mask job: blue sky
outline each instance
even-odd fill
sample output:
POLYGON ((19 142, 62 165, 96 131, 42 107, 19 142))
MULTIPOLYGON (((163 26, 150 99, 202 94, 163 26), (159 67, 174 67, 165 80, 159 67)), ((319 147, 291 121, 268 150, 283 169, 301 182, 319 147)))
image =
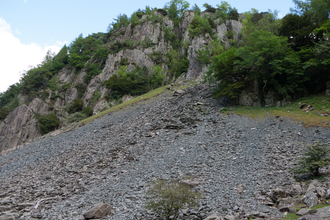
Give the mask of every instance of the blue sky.
MULTIPOLYGON (((29 65, 34 67, 41 62, 47 51, 50 49, 54 52, 58 52, 61 47, 65 44, 69 45, 78 35, 82 33, 84 37, 92 33, 105 32, 108 26, 118 14, 124 13, 129 16, 139 8, 144 9, 147 4, 151 7, 163 8, 166 3, 171 0, 143 0, 141 1, 131 0, 122 1, 106 0, 5 0, 0 0, 0 92, 5 91, 10 85, 19 81, 22 71, 27 70, 29 65)), ((252 8, 256 8, 259 12, 278 9, 281 17, 285 16, 294 5, 291 0, 279 0, 275 1, 253 0, 248 1, 238 0, 226 1, 233 7, 237 8, 240 13, 248 11, 252 8)), ((214 7, 222 1, 208 0, 193 0, 189 2, 192 7, 195 3, 203 10, 202 4, 207 3, 214 7)))

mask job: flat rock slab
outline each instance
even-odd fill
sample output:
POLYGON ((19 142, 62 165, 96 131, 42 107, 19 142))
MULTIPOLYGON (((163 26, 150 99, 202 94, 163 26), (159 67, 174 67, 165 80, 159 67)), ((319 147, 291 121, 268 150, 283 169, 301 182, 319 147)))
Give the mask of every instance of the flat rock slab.
POLYGON ((85 219, 100 219, 113 213, 114 211, 110 205, 102 203, 95 205, 94 207, 84 214, 83 215, 85 219))

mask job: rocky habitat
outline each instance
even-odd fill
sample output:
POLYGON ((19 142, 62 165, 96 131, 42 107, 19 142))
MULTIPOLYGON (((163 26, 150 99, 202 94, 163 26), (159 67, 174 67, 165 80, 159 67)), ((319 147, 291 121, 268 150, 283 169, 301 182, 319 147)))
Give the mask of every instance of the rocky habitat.
POLYGON ((303 152, 302 143, 311 143, 317 140, 324 143, 329 143, 330 129, 313 127, 306 128, 300 124, 284 118, 268 118, 257 120, 232 114, 221 114, 220 109, 227 104, 227 99, 213 99, 208 85, 198 84, 186 88, 178 92, 163 93, 154 100, 143 101, 120 111, 113 112, 75 129, 55 135, 46 135, 37 141, 7 152, 3 152, 0 158, 0 219, 88 219, 97 218, 118 220, 131 219, 161 219, 155 214, 145 208, 147 198, 146 193, 152 182, 158 179, 183 181, 191 185, 203 195, 195 209, 180 209, 179 219, 282 219, 287 213, 297 213, 303 216, 299 219, 328 219, 329 207, 316 210, 310 209, 320 203, 325 203, 330 196, 330 184, 328 167, 320 170, 326 179, 301 182, 296 179, 290 170, 297 162, 296 158, 303 152))

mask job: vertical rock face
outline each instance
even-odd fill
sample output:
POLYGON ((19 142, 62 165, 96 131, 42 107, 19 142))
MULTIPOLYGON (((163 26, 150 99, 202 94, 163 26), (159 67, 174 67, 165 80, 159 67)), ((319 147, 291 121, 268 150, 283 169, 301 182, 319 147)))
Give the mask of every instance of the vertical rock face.
POLYGON ((37 113, 43 115, 49 113, 49 106, 40 99, 36 98, 28 106, 24 104, 20 106, 13 111, 8 114, 5 120, 0 123, 0 151, 8 149, 13 148, 25 142, 34 140, 41 136, 35 115, 37 113))
POLYGON ((78 92, 76 88, 72 87, 73 88, 69 88, 66 92, 65 97, 65 102, 67 103, 71 102, 75 99, 78 98, 78 92))
POLYGON ((75 77, 76 73, 76 69, 74 68, 64 67, 57 75, 56 80, 57 78, 57 83, 62 84, 66 84, 72 82, 75 77))
POLYGON ((36 122, 37 121, 32 111, 29 107, 25 105, 21 105, 13 111, 9 113, 4 121, 0 125, 0 140, 1 144, 0 151, 12 148, 17 146, 21 144, 27 140, 32 140, 40 135, 34 131, 38 130, 36 122))

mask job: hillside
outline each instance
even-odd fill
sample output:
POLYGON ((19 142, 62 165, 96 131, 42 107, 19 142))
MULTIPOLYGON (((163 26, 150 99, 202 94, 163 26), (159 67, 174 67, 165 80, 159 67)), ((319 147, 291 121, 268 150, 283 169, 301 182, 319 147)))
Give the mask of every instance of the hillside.
POLYGON ((0 94, 0 219, 109 219, 113 220, 142 219, 162 219, 159 215, 146 208, 152 184, 159 179, 188 187, 194 192, 200 192, 202 196, 193 209, 187 206, 180 209, 178 220, 287 219, 329 219, 330 207, 330 180, 329 165, 320 170, 321 176, 314 180, 311 174, 294 175, 292 169, 296 167, 308 144, 322 143, 329 144, 330 76, 329 11, 330 5, 325 1, 295 2, 297 9, 279 20, 276 12, 260 12, 253 10, 240 14, 225 1, 215 7, 204 3, 205 11, 201 11, 196 5, 192 7, 186 1, 172 0, 162 9, 152 8, 138 9, 129 17, 122 13, 110 24, 106 33, 96 33, 85 37, 81 35, 57 54, 49 52, 42 63, 23 74, 21 81, 0 94), (105 203, 107 214, 97 217, 86 214, 94 205, 105 203))
POLYGON ((57 55, 49 51, 41 64, 24 73, 20 82, 9 87, 7 91, 0 94, 0 151, 30 142, 56 129, 65 127, 74 121, 78 121, 161 86, 180 79, 204 79, 208 82, 215 83, 219 86, 213 92, 214 97, 226 96, 231 98, 236 104, 248 106, 283 106, 301 97, 322 93, 330 94, 329 89, 329 46, 328 38, 329 20, 319 6, 323 1, 310 3, 310 7, 296 1, 297 8, 292 13, 279 20, 276 12, 260 12, 253 10, 240 14, 225 1, 215 7, 205 4, 203 13, 196 4, 189 10, 190 4, 185 1, 171 0, 163 9, 151 8, 139 9, 130 16, 119 14, 110 25, 107 33, 95 33, 85 37, 79 35, 69 46, 64 46, 57 55))
POLYGON ((153 214, 145 210, 146 192, 151 182, 158 178, 178 180, 191 179, 198 181, 197 189, 203 193, 203 197, 198 206, 197 211, 183 211, 181 219, 203 219, 213 214, 220 216, 235 215, 242 212, 241 207, 245 216, 263 216, 267 219, 280 218, 281 214, 275 207, 275 202, 269 199, 270 192, 280 189, 285 191, 290 198, 300 194, 294 186, 300 186, 304 192, 309 185, 295 181, 289 169, 295 164, 295 159, 302 151, 301 143, 310 143, 316 140, 328 143, 329 129, 321 128, 306 128, 287 119, 266 118, 260 122, 242 116, 218 114, 222 103, 211 98, 208 86, 199 85, 186 89, 184 94, 177 96, 163 94, 154 101, 141 103, 105 116, 74 130, 30 144, 6 154, 0 157, 1 198, 4 210, 11 210, 22 219, 38 218, 47 219, 81 219, 83 214, 94 205, 103 202, 111 205, 116 212, 104 219, 156 219, 153 214), (19 211, 17 204, 28 204, 35 205, 38 200, 57 197, 47 202, 41 201, 37 210, 29 209, 19 211), (237 187, 242 184, 244 192, 239 194, 237 187))

